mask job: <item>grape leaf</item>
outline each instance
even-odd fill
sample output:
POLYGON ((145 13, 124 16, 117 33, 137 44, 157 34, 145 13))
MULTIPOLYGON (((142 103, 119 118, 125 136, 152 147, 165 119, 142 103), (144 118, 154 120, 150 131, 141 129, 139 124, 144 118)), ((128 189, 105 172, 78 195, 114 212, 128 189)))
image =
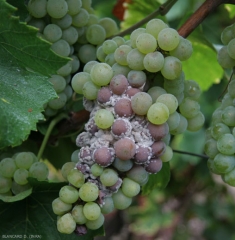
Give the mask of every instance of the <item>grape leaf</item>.
POLYGON ((217 53, 211 44, 206 41, 201 35, 199 31, 194 31, 188 38, 191 42, 193 46, 193 53, 191 57, 187 61, 183 61, 182 64, 186 79, 192 79, 198 82, 202 91, 207 91, 214 83, 219 83, 224 71, 217 61, 217 53))
POLYGON ((235 14, 235 6, 231 4, 224 4, 225 9, 229 12, 229 16, 232 20, 234 18, 235 14))
POLYGON ((0 2, 0 14, 1 18, 0 31, 0 38, 1 60, 1 66, 4 62, 4 66, 10 67, 14 64, 23 68, 27 68, 31 69, 35 72, 41 73, 42 75, 49 76, 56 73, 56 71, 68 62, 69 58, 64 58, 57 55, 50 49, 51 44, 43 39, 36 36, 37 32, 38 32, 36 28, 31 26, 26 25, 25 23, 19 22, 19 18, 13 15, 16 10, 17 9, 10 5, 4 0, 0 2))
POLYGON ((149 175, 149 179, 147 183, 142 187, 142 194, 145 195, 150 194, 152 190, 157 188, 162 189, 166 187, 170 179, 170 167, 168 161, 167 163, 163 163, 162 169, 156 174, 151 174, 149 175))
POLYGON ((17 16, 19 16, 20 20, 24 22, 27 17, 28 17, 29 13, 26 7, 25 2, 26 1, 19 1, 11 0, 7 0, 8 3, 13 6, 17 8, 17 10, 14 15, 17 16))
MULTIPOLYGON (((20 145, 22 141, 26 140, 31 130, 37 131, 36 124, 39 120, 43 120, 44 118, 41 112, 43 111, 43 105, 51 99, 56 97, 56 94, 51 84, 47 80, 47 78, 35 73, 31 73, 19 68, 12 66, 10 67, 4 66, 0 60, 0 133, 0 149, 9 146, 15 146, 20 145)), ((0 48, 0 56, 2 52, 0 48)))
POLYGON ((50 49, 50 43, 40 39, 36 35, 37 31, 35 28, 27 26, 25 23, 20 23, 17 17, 13 16, 15 8, 4 1, 0 1, 0 14, 1 18, 0 27, 0 110, 0 149, 10 146, 18 146, 22 141, 26 140, 31 130, 36 130, 36 123, 44 118, 42 114, 44 104, 57 96, 52 86, 48 81, 47 75, 55 74, 57 69, 67 63, 68 59, 63 58, 53 53, 50 49))
MULTIPOLYGON (((131 0, 133 1, 128 1, 128 4, 124 5, 126 6, 126 9, 124 15, 124 20, 125 21, 121 22, 121 29, 123 30, 128 28, 135 24, 146 17, 148 15, 154 11, 154 10, 159 8, 161 4, 159 2, 161 1, 151 0, 146 1, 138 0, 131 0)), ((161 19, 165 19, 164 17, 160 16, 155 16, 161 19)))
POLYGON ((33 187, 33 193, 29 197, 17 202, 11 203, 5 203, 0 200, 0 232, 2 235, 21 235, 23 239, 24 234, 28 239, 30 236, 37 236, 41 239, 73 240, 90 240, 99 235, 103 235, 103 227, 95 231, 89 231, 86 235, 82 236, 78 236, 74 234, 63 234, 59 233, 56 226, 56 222, 57 216, 53 212, 51 205, 53 200, 58 197, 58 193, 61 187, 68 183, 51 183, 44 181, 39 183, 36 179, 29 178, 29 182, 33 187))

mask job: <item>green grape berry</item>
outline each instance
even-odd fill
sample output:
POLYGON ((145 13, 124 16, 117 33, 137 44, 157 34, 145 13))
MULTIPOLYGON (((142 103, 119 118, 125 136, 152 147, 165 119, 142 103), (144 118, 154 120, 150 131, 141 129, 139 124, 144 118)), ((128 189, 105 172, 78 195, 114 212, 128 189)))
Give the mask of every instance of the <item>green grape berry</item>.
POLYGON ((79 196, 83 201, 88 202, 94 201, 98 198, 99 192, 99 190, 96 184, 90 182, 86 182, 86 183, 82 185, 82 186, 79 190, 79 196))
POLYGON ((169 111, 168 107, 164 104, 159 102, 152 104, 150 108, 148 109, 147 116, 149 121, 154 124, 162 124, 166 122, 168 120, 169 116, 169 111))
POLYGON ((112 113, 108 110, 104 109, 101 109, 96 112, 95 117, 94 119, 97 126, 102 129, 107 129, 111 127, 114 121, 114 117, 112 113))
POLYGON ((83 209, 83 213, 85 217, 89 220, 94 220, 98 219, 101 213, 101 210, 98 204, 94 202, 88 202, 84 205, 83 209))

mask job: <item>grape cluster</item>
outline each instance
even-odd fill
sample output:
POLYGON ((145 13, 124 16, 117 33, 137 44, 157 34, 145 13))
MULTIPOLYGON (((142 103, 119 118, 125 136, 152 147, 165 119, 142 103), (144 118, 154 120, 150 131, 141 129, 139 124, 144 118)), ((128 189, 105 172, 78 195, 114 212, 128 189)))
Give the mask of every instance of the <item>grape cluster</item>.
MULTIPOLYGON (((206 140, 205 145, 205 152, 209 158, 207 163, 209 168, 211 172, 222 176, 223 181, 231 186, 235 186, 235 81, 234 77, 231 77, 231 80, 228 85, 226 94, 223 96, 221 104, 213 113, 212 117, 211 126, 207 130, 206 140)), ((218 61, 220 65, 224 68, 234 68, 235 64, 235 56, 233 48, 233 45, 235 41, 235 26, 234 24, 224 29, 221 35, 222 43, 226 45, 222 47, 218 53, 218 61)))
POLYGON ((232 186, 235 186, 235 79, 232 79, 228 86, 228 91, 224 96, 222 100, 221 106, 216 109, 213 113, 211 126, 207 130, 206 140, 205 147, 205 152, 209 158, 207 163, 209 168, 211 172, 216 174, 221 175, 224 182, 232 186))
POLYGON ((181 61, 186 60, 191 56, 192 47, 189 41, 181 37, 174 29, 170 28, 160 19, 153 19, 143 28, 136 29, 127 41, 121 37, 116 37, 105 41, 98 47, 96 52, 98 61, 93 60, 85 64, 82 72, 76 73, 72 78, 72 86, 75 92, 84 96, 83 106, 90 112, 90 119, 85 125, 85 131, 78 135, 76 143, 79 148, 72 156, 73 160, 62 167, 62 174, 70 184, 61 188, 58 198, 53 201, 52 205, 54 213, 58 215, 57 227, 59 232, 69 234, 74 232, 80 235, 85 234, 88 229, 97 229, 104 224, 104 215, 116 209, 122 210, 128 208, 132 202, 133 197, 139 194, 143 185, 147 183, 150 174, 156 174, 162 169, 163 163, 172 160, 173 152, 169 144, 172 135, 180 134, 187 130, 196 131, 200 129, 204 123, 204 116, 201 112, 198 101, 201 93, 199 86, 194 80, 186 80, 182 70, 181 61), (147 79, 154 74, 153 84, 147 79))
POLYGON ((27 7, 29 12, 29 16, 27 19, 27 23, 38 28, 39 29, 38 36, 51 43, 51 49, 57 54, 63 57, 68 57, 72 59, 65 65, 58 69, 56 74, 51 76, 49 80, 52 84, 58 96, 58 98, 51 100, 44 106, 45 112, 45 116, 49 117, 55 115, 59 110, 64 108, 68 100, 72 97, 73 91, 70 85, 71 77, 73 74, 79 70, 81 63, 84 64, 89 61, 96 60, 96 46, 102 43, 107 38, 118 32, 118 28, 116 22, 110 18, 103 18, 99 19, 94 13, 92 6, 91 8, 92 0, 29 0, 27 7))
POLYGON ((27 178, 29 177, 36 178, 39 182, 47 179, 49 171, 45 163, 39 162, 36 156, 31 152, 21 152, 14 154, 11 158, 9 157, 5 158, 0 161, 0 195, 9 196, 16 195, 31 188, 27 178))
POLYGON ((219 63, 222 67, 226 69, 230 69, 234 67, 235 65, 235 24, 233 24, 231 25, 226 27, 221 34, 221 42, 224 44, 218 52, 217 57, 219 63))

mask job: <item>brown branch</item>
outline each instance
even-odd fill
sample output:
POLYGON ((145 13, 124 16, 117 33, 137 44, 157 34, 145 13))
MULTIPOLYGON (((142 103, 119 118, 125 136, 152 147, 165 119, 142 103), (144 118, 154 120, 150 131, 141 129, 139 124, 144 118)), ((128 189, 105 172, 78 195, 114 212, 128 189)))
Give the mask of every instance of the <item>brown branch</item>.
POLYGON ((230 4, 235 4, 235 0, 206 0, 197 10, 194 14, 192 14, 190 18, 182 25, 178 31, 181 36, 185 38, 200 24, 203 22, 206 17, 216 9, 219 5, 227 3, 230 4))

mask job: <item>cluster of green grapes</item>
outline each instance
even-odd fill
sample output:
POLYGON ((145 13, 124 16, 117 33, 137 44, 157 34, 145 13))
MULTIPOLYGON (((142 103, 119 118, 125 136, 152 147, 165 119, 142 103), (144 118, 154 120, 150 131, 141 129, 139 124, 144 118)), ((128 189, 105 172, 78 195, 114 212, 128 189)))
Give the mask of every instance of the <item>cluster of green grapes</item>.
POLYGON ((204 116, 200 110, 200 106, 198 102, 201 92, 198 84, 193 80, 186 80, 182 70, 181 61, 190 58, 192 51, 192 47, 189 41, 181 37, 174 29, 170 28, 160 19, 153 19, 143 28, 135 30, 128 41, 121 37, 105 40, 97 49, 97 58, 100 62, 93 60, 85 64, 82 72, 76 73, 72 79, 72 86, 75 92, 84 96, 84 108, 90 112, 90 118, 85 125, 85 131, 79 134, 76 140, 76 145, 80 148, 72 154, 72 161, 64 164, 61 172, 70 185, 61 188, 58 198, 53 201, 52 205, 54 213, 58 215, 57 227, 59 232, 69 234, 74 232, 80 235, 85 234, 88 229, 97 229, 104 224, 104 215, 110 213, 116 209, 122 210, 129 207, 133 198, 139 194, 142 186, 148 182, 149 174, 156 174, 162 169, 163 163, 172 160, 173 152, 170 146, 171 135, 180 134, 187 130, 196 132, 204 125, 204 116), (149 77, 154 74, 154 83, 150 84, 149 77))
POLYGON ((28 177, 36 178, 39 182, 47 179, 49 171, 45 163, 39 162, 36 156, 31 152, 21 152, 15 154, 11 157, 3 158, 0 162, 0 196, 11 196, 16 195, 31 188, 30 184, 28 182, 28 177))
POLYGON ((94 14, 94 10, 91 6, 92 2, 91 0, 29 0, 27 7, 29 12, 29 16, 27 20, 27 24, 37 27, 39 30, 38 36, 50 42, 51 44, 51 49, 58 55, 71 58, 69 62, 58 70, 56 74, 51 76, 50 81, 53 85, 54 89, 58 95, 57 99, 50 100, 47 105, 44 106, 45 110, 45 114, 47 117, 54 116, 59 110, 64 108, 67 101, 71 98, 73 91, 70 85, 71 77, 79 69, 80 65, 92 60, 96 60, 96 47, 108 37, 118 32, 118 28, 116 22, 110 18, 104 18, 100 19, 94 14))
POLYGON ((230 69, 234 67, 235 65, 235 24, 233 24, 231 25, 226 27, 221 34, 221 40, 224 45, 218 52, 217 57, 219 63, 222 67, 226 69, 230 69))
MULTIPOLYGON (((209 158, 208 163, 208 167, 211 172, 222 176, 223 181, 231 186, 235 186, 235 81, 234 77, 231 77, 231 81, 228 85, 226 94, 224 95, 220 106, 213 112, 211 125, 207 131, 205 147, 205 152, 209 158)), ((222 43, 226 45, 222 47, 218 53, 218 61, 223 68, 233 68, 235 65, 235 26, 234 24, 224 29, 221 35, 222 43)))

